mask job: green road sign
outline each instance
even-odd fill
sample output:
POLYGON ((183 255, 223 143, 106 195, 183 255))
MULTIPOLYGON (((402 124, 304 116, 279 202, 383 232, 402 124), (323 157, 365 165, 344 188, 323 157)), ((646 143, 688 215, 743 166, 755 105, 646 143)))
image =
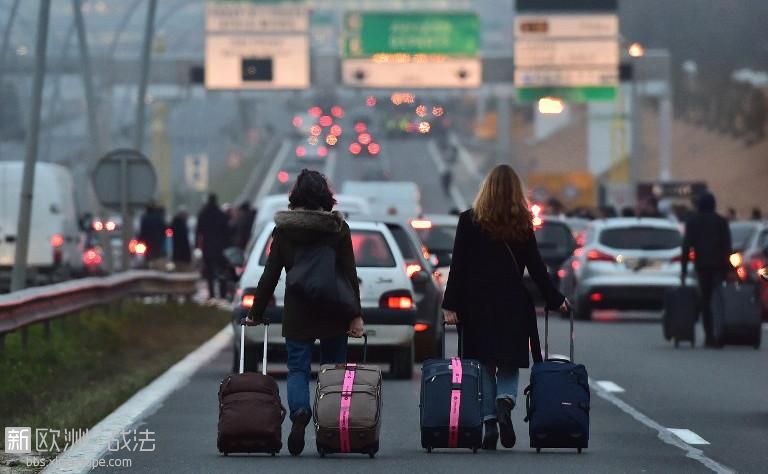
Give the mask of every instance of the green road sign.
POLYGON ((415 54, 441 55, 455 57, 477 57, 480 49, 480 24, 478 16, 474 13, 409 13, 400 14, 396 13, 349 13, 345 16, 344 27, 344 53, 346 58, 364 58, 379 54, 415 54))
POLYGON ((599 101, 613 101, 616 97, 616 86, 586 86, 584 87, 517 87, 517 98, 519 102, 524 103, 535 102, 542 98, 547 97, 559 98, 565 102, 577 103, 599 101))

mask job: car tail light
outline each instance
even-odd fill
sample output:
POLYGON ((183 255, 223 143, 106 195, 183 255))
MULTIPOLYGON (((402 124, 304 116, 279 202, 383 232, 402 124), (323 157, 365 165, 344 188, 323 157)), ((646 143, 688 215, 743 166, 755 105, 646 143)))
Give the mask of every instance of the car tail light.
POLYGON ((742 265, 743 261, 743 259, 742 254, 738 252, 734 252, 729 256, 729 260, 731 264, 734 268, 738 268, 742 265))
POLYGON ((571 264, 572 268, 574 271, 578 271, 579 270, 581 266, 581 262, 578 260, 572 260, 571 264))
POLYGON ((748 267, 750 271, 757 272, 762 268, 766 266, 766 262, 761 258, 756 256, 752 257, 749 261, 748 267))
POLYGON ((320 146, 318 149, 318 155, 321 157, 326 157, 328 154, 328 149, 324 146, 320 146))
POLYGON ((429 325, 424 323, 416 323, 414 326, 414 331, 417 332, 423 332, 428 330, 429 329, 429 325))
POLYGON ((104 228, 109 232, 113 232, 115 229, 116 231, 116 223, 112 221, 108 221, 104 226, 104 228))
POLYGON ((342 135, 343 130, 341 126, 337 124, 335 124, 331 126, 330 130, 330 134, 338 138, 338 137, 342 135))
MULTIPOLYGON (((688 261, 693 262, 695 261, 695 250, 691 249, 688 254, 688 261)), ((675 262, 682 262, 682 256, 680 255, 676 255, 678 256, 673 257, 672 261, 675 262)))
POLYGON ((428 230, 432 228, 432 221, 425 219, 415 219, 411 221, 411 225, 414 229, 419 230, 428 230))
POLYGON ((145 255, 147 251, 147 246, 145 243, 138 241, 135 246, 134 248, 135 250, 135 254, 141 256, 145 255))
POLYGON ((165 236, 168 238, 172 238, 174 234, 172 229, 171 228, 167 228, 165 232, 165 236))
POLYGON ((560 269, 557 271, 557 275, 559 279, 565 278, 565 277, 567 273, 565 269, 560 269))
POLYGON ((292 121, 292 125, 296 128, 298 128, 302 126, 303 122, 303 118, 300 116, 295 116, 292 121))
POLYGON ((97 220, 93 222, 92 226, 93 230, 97 232, 101 232, 104 228, 104 225, 101 221, 97 220))
POLYGON ((380 151, 380 145, 376 143, 373 142, 368 145, 367 149, 369 154, 372 155, 377 155, 380 151))
POLYGON ((313 106, 315 107, 311 107, 308 111, 309 114, 314 117, 319 117, 321 114, 322 116, 322 108, 321 108, 318 106, 313 106))
POLYGON ((354 154, 352 155, 357 155, 361 152, 362 148, 362 147, 359 143, 355 142, 351 144, 350 143, 349 149, 350 153, 354 154))
POLYGON ((50 238, 50 243, 53 248, 59 248, 63 246, 64 242, 64 237, 60 234, 55 234, 50 238))
POLYGON ((298 157, 302 157, 306 156, 306 148, 302 146, 298 146, 296 149, 296 156, 298 157))
POLYGON ((579 257, 583 255, 584 251, 584 249, 583 247, 579 247, 574 250, 573 254, 575 257, 579 257))
POLYGON ((740 281, 745 281, 747 277, 747 272, 745 268, 743 266, 739 266, 736 270, 737 275, 740 281))
POLYGON ((332 125, 333 121, 332 117, 328 115, 324 115, 319 118, 319 124, 323 127, 328 127, 332 125))
POLYGON ((360 134, 359 133, 358 139, 359 143, 363 145, 367 145, 371 143, 372 142, 372 138, 370 134, 365 132, 360 134))
POLYGON ((603 301, 603 295, 600 293, 592 293, 590 296, 590 300, 593 302, 599 302, 603 301))
POLYGON ((380 308, 403 310, 413 309, 414 305, 413 300, 410 292, 406 290, 399 290, 397 291, 387 292, 380 297, 380 308))
POLYGON ((138 240, 134 239, 133 239, 129 241, 128 246, 129 253, 134 254, 136 253, 136 247, 138 243, 138 240))
POLYGON ((96 266, 102 264, 102 258, 100 254, 94 249, 87 249, 83 254, 82 258, 84 265, 89 266, 96 266))
POLYGON ((255 295, 251 294, 246 294, 242 296, 241 302, 241 306, 248 309, 252 308, 253 305, 255 300, 255 295))
POLYGON ((406 267, 406 273, 409 278, 410 278, 416 273, 422 270, 422 266, 419 264, 407 264, 406 267))
POLYGON ((596 249, 591 249, 587 254, 587 260, 592 261, 616 262, 616 257, 596 249))
POLYGON ((367 127, 367 125, 363 122, 358 122, 354 124, 354 129, 356 133, 362 133, 366 131, 367 127))
POLYGON ((331 108, 331 113, 334 117, 339 118, 343 118, 344 114, 344 111, 342 107, 338 105, 336 105, 331 108))

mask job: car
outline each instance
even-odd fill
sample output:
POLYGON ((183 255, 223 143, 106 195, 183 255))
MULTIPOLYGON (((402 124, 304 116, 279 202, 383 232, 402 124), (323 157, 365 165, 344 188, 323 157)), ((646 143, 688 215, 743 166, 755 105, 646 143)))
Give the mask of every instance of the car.
POLYGON ((419 238, 409 221, 393 216, 367 218, 385 224, 392 234, 405 261, 404 272, 411 281, 413 288, 417 314, 415 328, 415 357, 418 362, 431 358, 439 357, 441 353, 442 338, 444 331, 442 323, 442 303, 443 287, 440 275, 436 271, 430 259, 430 254, 419 238))
POLYGON ((768 282, 760 277, 759 271, 768 265, 768 255, 766 251, 768 247, 768 224, 757 221, 740 221, 730 223, 733 253, 731 257, 731 262, 735 267, 741 280, 758 285, 764 318, 768 319, 768 282))
MULTIPOLYGON (((564 262, 570 258, 577 246, 572 229, 565 219, 552 216, 541 216, 539 225, 535 226, 535 232, 538 248, 542 258, 547 267, 552 282, 557 288, 561 274, 559 270, 564 262)), ((531 278, 526 267, 524 274, 524 284, 536 302, 542 300, 539 290, 531 278)))
MULTIPOLYGON (((576 249, 572 258, 566 260, 565 265, 570 266, 570 272, 562 273, 561 290, 574 305, 575 317, 582 320, 591 319, 593 309, 662 309, 665 291, 680 286, 682 232, 677 224, 669 220, 656 218, 615 218, 593 221, 586 229, 583 246, 576 249)), ((686 285, 696 285, 694 273, 689 270, 686 285)))
POLYGON ((329 151, 327 146, 320 144, 303 143, 296 146, 295 153, 296 157, 299 162, 322 161, 328 157, 329 151))
POLYGON ((442 215, 430 214, 418 219, 411 220, 411 225, 416 232, 431 256, 435 268, 439 274, 443 292, 449 276, 454 242, 456 231, 458 224, 458 216, 454 215, 442 215))
POLYGON ((342 194, 362 197, 368 201, 373 215, 395 215, 407 218, 418 218, 422 213, 419 188, 416 183, 404 181, 345 181, 342 187, 342 194))
MULTIPOLYGON (((258 210, 252 229, 252 234, 254 238, 258 236, 265 225, 273 221, 275 214, 279 211, 284 210, 288 210, 289 200, 289 194, 276 194, 266 196, 254 205, 258 210)), ((352 196, 344 194, 338 194, 333 196, 337 201, 335 209, 344 214, 347 218, 362 215, 368 215, 371 213, 370 206, 366 199, 356 196, 352 196)))
MULTIPOLYGON (((414 357, 414 325, 417 321, 417 313, 412 284, 404 271, 406 262, 393 235, 385 224, 378 222, 362 222, 353 220, 348 222, 350 229, 360 285, 361 305, 368 335, 369 351, 369 361, 382 360, 390 364, 390 372, 395 378, 410 379, 413 373, 414 357)), ((275 224, 271 223, 263 229, 251 251, 244 272, 239 281, 235 297, 232 324, 236 332, 239 328, 239 321, 246 316, 253 303, 256 286, 263 272, 271 243, 271 237, 275 224)), ((265 315, 271 322, 268 332, 268 346, 272 349, 285 347, 281 323, 285 289, 285 271, 283 271, 265 315)), ((247 370, 254 370, 263 342, 263 331, 250 331, 247 336, 245 349, 247 370)), ((233 369, 239 365, 239 338, 234 338, 233 356, 233 369)), ((362 340, 350 339, 350 345, 360 345, 362 340)))

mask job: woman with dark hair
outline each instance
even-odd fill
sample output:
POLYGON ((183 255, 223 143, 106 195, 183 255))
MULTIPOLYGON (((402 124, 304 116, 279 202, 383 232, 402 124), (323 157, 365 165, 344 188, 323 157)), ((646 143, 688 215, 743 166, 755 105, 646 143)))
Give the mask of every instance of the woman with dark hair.
POLYGON ((516 403, 519 379, 519 369, 529 367, 529 348, 534 361, 541 361, 541 356, 534 305, 523 284, 522 276, 525 267, 539 288, 549 308, 567 310, 567 300, 554 288, 538 249, 532 223, 532 215, 519 178, 513 169, 506 165, 499 165, 486 177, 475 200, 473 209, 463 212, 460 216, 455 239, 451 267, 443 302, 444 315, 446 324, 460 324, 464 341, 464 357, 479 360, 484 366, 483 393, 483 409, 485 424, 484 449, 495 450, 500 430, 502 446, 509 448, 514 446, 516 439, 511 419, 511 411, 516 403))
POLYGON ((298 456, 303 451, 305 429, 311 418, 309 390, 312 350, 316 339, 320 339, 321 363, 326 364, 346 363, 347 336, 360 337, 363 332, 363 321, 361 316, 359 288, 350 230, 341 213, 331 210, 336 202, 324 176, 320 172, 304 169, 299 175, 289 196, 289 210, 278 212, 275 216, 276 226, 274 230, 265 269, 257 286, 254 303, 248 317, 249 321, 260 322, 265 309, 272 296, 283 269, 291 271, 297 253, 302 247, 320 245, 330 246, 335 249, 337 271, 349 281, 355 293, 356 313, 347 321, 336 315, 326 314, 319 308, 286 289, 282 325, 288 355, 287 395, 290 417, 293 424, 288 440, 288 448, 291 455, 298 456))

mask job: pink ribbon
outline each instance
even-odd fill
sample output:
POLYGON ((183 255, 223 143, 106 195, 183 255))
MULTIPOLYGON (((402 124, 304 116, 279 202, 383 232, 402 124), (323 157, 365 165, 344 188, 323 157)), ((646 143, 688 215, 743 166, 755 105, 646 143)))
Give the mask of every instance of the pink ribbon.
MULTIPOLYGON (((451 402, 449 424, 449 435, 448 444, 450 448, 454 448, 458 447, 460 413, 461 393, 461 388, 451 390, 451 402)), ((456 384, 461 385, 463 376, 461 360, 455 357, 451 359, 452 377, 452 384, 456 384)))
POLYGON ((345 371, 341 397, 339 422, 340 450, 343 454, 351 452, 351 446, 349 428, 349 419, 352 393, 356 370, 355 371, 356 364, 347 364, 345 371))

